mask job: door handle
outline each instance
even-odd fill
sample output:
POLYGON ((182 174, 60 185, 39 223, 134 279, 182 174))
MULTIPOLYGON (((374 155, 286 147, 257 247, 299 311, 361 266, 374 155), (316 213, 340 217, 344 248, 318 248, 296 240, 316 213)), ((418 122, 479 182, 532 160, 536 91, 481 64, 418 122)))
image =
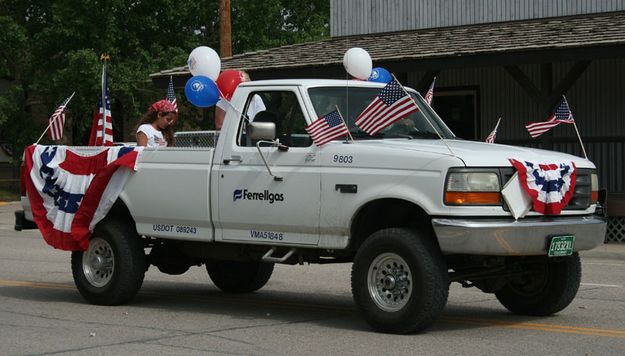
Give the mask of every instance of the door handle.
POLYGON ((351 193, 353 194, 357 193, 357 187, 359 187, 355 184, 336 184, 335 186, 335 190, 339 191, 341 193, 351 193))
POLYGON ((232 157, 228 159, 224 159, 223 162, 225 165, 229 165, 232 162, 236 162, 241 163, 242 161, 241 157, 239 156, 232 156, 232 157))

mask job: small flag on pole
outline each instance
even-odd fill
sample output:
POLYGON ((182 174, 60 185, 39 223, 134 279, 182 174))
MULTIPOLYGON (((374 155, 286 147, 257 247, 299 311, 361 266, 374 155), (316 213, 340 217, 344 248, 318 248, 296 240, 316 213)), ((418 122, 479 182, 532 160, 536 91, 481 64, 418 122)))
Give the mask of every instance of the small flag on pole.
POLYGON ((386 127, 414 112, 418 111, 418 107, 414 101, 397 81, 395 78, 387 84, 357 118, 355 124, 370 135, 374 135, 386 127))
POLYGON ((349 131, 343 119, 338 111, 334 110, 316 120, 305 128, 305 129, 310 135, 316 145, 320 146, 335 139, 349 134, 349 131))
POLYGON ((178 110, 176 97, 174 92, 174 88, 172 78, 170 75, 170 79, 169 84, 167 89, 166 98, 173 106, 175 110, 176 113, 178 113, 178 110))
POLYGON ((65 110, 67 105, 73 96, 73 94, 65 99, 54 112, 49 119, 50 130, 49 131, 50 138, 53 140, 59 140, 63 137, 65 120, 65 110))
POLYGON ((102 96, 98 100, 98 108, 93 117, 91 133, 89 142, 89 146, 111 146, 113 143, 113 129, 110 105, 110 97, 108 85, 108 78, 106 68, 106 62, 103 66, 102 79, 102 89, 104 92, 104 106, 102 102, 102 96), (103 122, 105 126, 103 128, 103 122))
POLYGON ((434 78, 424 98, 424 99, 428 105, 432 105, 431 104, 433 97, 433 93, 436 80, 436 77, 434 77, 434 78))
POLYGON ((573 124, 575 123, 572 113, 570 110, 568 103, 564 97, 563 99, 556 108, 555 112, 544 122, 535 122, 525 125, 531 137, 534 138, 538 137, 552 128, 562 123, 573 124))
POLYGON ((486 136, 485 142, 488 143, 494 143, 496 138, 497 130, 501 120, 501 117, 500 117, 497 122, 495 127, 487 137, 486 136))

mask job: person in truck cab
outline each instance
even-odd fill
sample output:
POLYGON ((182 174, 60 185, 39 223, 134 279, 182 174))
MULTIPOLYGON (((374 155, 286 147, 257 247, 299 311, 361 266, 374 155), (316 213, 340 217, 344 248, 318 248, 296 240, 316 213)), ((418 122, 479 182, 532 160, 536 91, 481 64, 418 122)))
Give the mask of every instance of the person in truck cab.
POLYGON ((174 146, 174 138, 173 125, 177 118, 174 105, 167 100, 163 99, 152 104, 144 116, 139 123, 136 132, 137 146, 158 147, 174 146))
MULTIPOLYGON (((253 121, 257 113, 266 109, 265 105, 262 99, 259 95, 254 95, 251 102, 249 103, 246 114, 250 121, 253 121)), ((225 102, 225 99, 221 98, 216 104, 215 113, 215 124, 216 130, 221 130, 229 104, 225 102)), ((240 70, 242 82, 247 82, 251 80, 248 73, 240 70)))

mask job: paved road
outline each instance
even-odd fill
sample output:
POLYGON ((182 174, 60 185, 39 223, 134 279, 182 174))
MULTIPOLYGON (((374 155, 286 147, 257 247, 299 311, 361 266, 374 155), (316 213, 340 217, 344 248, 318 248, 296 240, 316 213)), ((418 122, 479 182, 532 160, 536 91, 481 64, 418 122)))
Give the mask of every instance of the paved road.
POLYGON ((197 267, 181 276, 167 276, 154 269, 149 270, 143 287, 133 304, 119 307, 104 307, 88 305, 81 299, 72 282, 68 253, 54 250, 45 244, 37 231, 16 232, 12 230, 14 204, 4 204, 0 209, 0 354, 82 354, 86 355, 119 354, 180 355, 237 354, 279 355, 294 354, 441 354, 449 355, 526 354, 624 355, 625 351, 625 261, 620 254, 592 254, 583 259, 583 284, 576 300, 560 315, 549 317, 521 317, 510 314, 491 296, 453 283, 448 304, 439 321, 424 334, 401 336, 380 334, 370 331, 355 309, 349 287, 350 265, 312 266, 278 266, 270 282, 259 292, 246 295, 229 295, 221 293, 210 282, 204 270, 197 267))

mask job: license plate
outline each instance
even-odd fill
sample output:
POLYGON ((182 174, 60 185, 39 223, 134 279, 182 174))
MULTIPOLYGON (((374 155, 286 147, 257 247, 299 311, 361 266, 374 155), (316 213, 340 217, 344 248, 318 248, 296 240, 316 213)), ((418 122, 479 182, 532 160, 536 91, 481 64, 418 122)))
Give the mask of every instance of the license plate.
POLYGON ((575 237, 574 235, 563 235, 561 236, 553 236, 551 240, 548 252, 548 257, 554 257, 567 256, 572 255, 574 247, 575 237))

